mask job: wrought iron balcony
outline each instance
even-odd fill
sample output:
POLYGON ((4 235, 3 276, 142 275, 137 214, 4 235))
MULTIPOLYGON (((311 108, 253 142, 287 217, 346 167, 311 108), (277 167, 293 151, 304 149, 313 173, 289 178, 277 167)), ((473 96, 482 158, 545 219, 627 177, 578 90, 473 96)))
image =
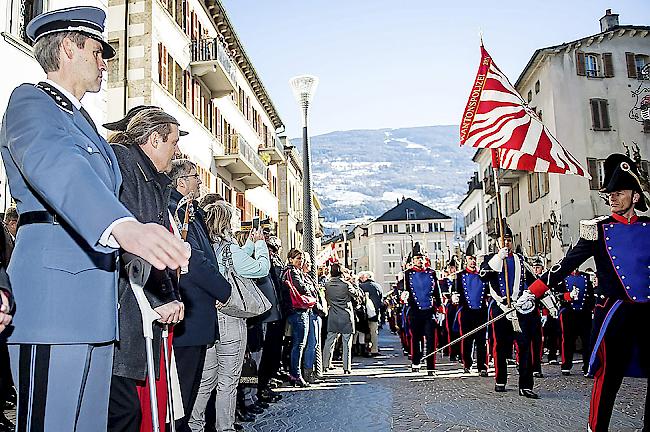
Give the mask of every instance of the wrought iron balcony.
POLYGON ((221 97, 231 93, 235 90, 237 68, 227 51, 227 50, 219 39, 215 38, 213 39, 203 39, 193 41, 191 45, 191 58, 190 67, 192 74, 201 78, 211 91, 213 98, 221 97))
POLYGON ((223 141, 225 154, 215 156, 215 161, 218 166, 224 167, 231 173, 234 180, 238 180, 245 184, 246 189, 267 185, 267 171, 268 169, 255 150, 240 134, 231 134, 225 136, 223 141))

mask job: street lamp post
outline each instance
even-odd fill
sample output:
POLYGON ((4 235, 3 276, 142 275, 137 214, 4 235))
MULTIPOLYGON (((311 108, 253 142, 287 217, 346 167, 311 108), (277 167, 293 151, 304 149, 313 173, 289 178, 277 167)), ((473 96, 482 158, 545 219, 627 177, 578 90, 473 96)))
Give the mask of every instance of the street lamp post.
MULTIPOLYGON (((310 163, 310 152, 308 132, 308 112, 310 104, 318 84, 318 78, 310 75, 301 75, 292 78, 289 82, 295 97, 299 104, 303 115, 303 212, 303 243, 304 251, 310 254, 313 262, 315 254, 315 246, 314 227, 312 209, 311 168, 310 163)), ((311 275, 315 280, 316 274, 316 266, 312 264, 311 275)))

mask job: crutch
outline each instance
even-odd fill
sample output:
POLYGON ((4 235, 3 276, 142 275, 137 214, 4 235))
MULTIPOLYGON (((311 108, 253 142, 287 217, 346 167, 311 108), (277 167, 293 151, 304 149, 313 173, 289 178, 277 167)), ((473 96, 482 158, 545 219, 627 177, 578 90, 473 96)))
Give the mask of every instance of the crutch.
POLYGON ((150 398, 153 432, 160 432, 156 389, 155 366, 153 352, 153 328, 154 322, 161 318, 152 308, 144 294, 143 286, 148 278, 152 265, 140 258, 129 254, 130 260, 126 266, 130 284, 141 312, 143 333, 145 341, 150 398))
POLYGON ((169 325, 165 324, 162 331, 162 335, 164 360, 166 380, 168 395, 167 401, 168 411, 170 422, 170 432, 176 432, 175 423, 172 379, 170 375, 170 355, 168 343, 169 325))

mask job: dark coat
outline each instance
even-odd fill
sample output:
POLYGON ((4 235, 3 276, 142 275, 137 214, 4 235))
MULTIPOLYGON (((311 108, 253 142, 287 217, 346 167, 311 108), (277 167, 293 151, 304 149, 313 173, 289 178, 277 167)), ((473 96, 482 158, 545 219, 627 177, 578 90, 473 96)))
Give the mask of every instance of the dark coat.
MULTIPOLYGON (((145 223, 157 223, 167 228, 171 227, 167 211, 171 189, 171 181, 165 174, 157 172, 156 168, 139 146, 135 145, 126 146, 114 143, 112 147, 116 155, 123 178, 119 199, 138 221, 145 223)), ((115 375, 143 381, 147 372, 145 347, 140 310, 130 286, 124 264, 121 263, 118 291, 119 322, 120 338, 115 350, 113 369, 115 375)), ((175 274, 172 270, 160 271, 152 267, 150 276, 145 285, 145 294, 153 309, 154 308, 179 299, 174 280, 175 274)), ((154 359, 157 375, 159 371, 161 344, 161 326, 154 325, 154 359)))
MULTIPOLYGON (((174 327, 174 346, 189 346, 212 345, 219 337, 215 300, 225 303, 229 299, 231 292, 231 287, 229 283, 220 272, 214 250, 210 241, 204 219, 204 214, 197 202, 193 201, 192 205, 194 210, 190 215, 186 240, 190 245, 192 249, 187 273, 181 275, 179 282, 179 289, 185 308, 185 319, 174 327)), ((176 190, 172 190, 169 209, 174 216, 179 202, 183 196, 176 190)), ((178 217, 181 222, 185 219, 186 206, 184 204, 178 211, 178 217)))
POLYGON ((373 304, 375 308, 376 313, 375 317, 369 319, 369 321, 377 322, 378 321, 381 308, 382 304, 382 294, 381 287, 374 281, 369 279, 359 284, 360 289, 369 294, 369 297, 373 304))

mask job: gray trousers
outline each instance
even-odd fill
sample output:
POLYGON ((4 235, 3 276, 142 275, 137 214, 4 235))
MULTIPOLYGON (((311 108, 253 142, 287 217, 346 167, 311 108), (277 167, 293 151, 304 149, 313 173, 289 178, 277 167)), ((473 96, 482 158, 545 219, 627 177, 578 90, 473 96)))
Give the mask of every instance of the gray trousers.
POLYGON ((247 332, 245 319, 233 317, 218 312, 218 319, 220 340, 207 350, 203 371, 197 397, 193 407, 189 423, 190 429, 194 432, 203 431, 205 426, 205 410, 212 390, 217 389, 216 398, 216 425, 217 431, 234 431, 234 427, 237 389, 241 373, 246 346, 247 332))
POLYGON ((370 321, 368 322, 369 326, 371 343, 371 353, 375 354, 379 354, 378 337, 378 322, 376 321, 370 321))
MULTIPOLYGON (((331 363, 334 349, 337 340, 340 333, 328 332, 325 344, 324 355, 324 366, 328 368, 332 367, 331 363)), ((342 334, 343 344, 342 348, 343 368, 346 372, 351 370, 351 361, 352 339, 352 334, 342 334)))
POLYGON ((98 345, 77 344, 71 345, 40 345, 12 344, 8 345, 13 376, 18 395, 18 403, 16 421, 17 431, 38 430, 46 432, 50 431, 93 432, 107 429, 108 407, 113 357, 113 343, 98 345))

